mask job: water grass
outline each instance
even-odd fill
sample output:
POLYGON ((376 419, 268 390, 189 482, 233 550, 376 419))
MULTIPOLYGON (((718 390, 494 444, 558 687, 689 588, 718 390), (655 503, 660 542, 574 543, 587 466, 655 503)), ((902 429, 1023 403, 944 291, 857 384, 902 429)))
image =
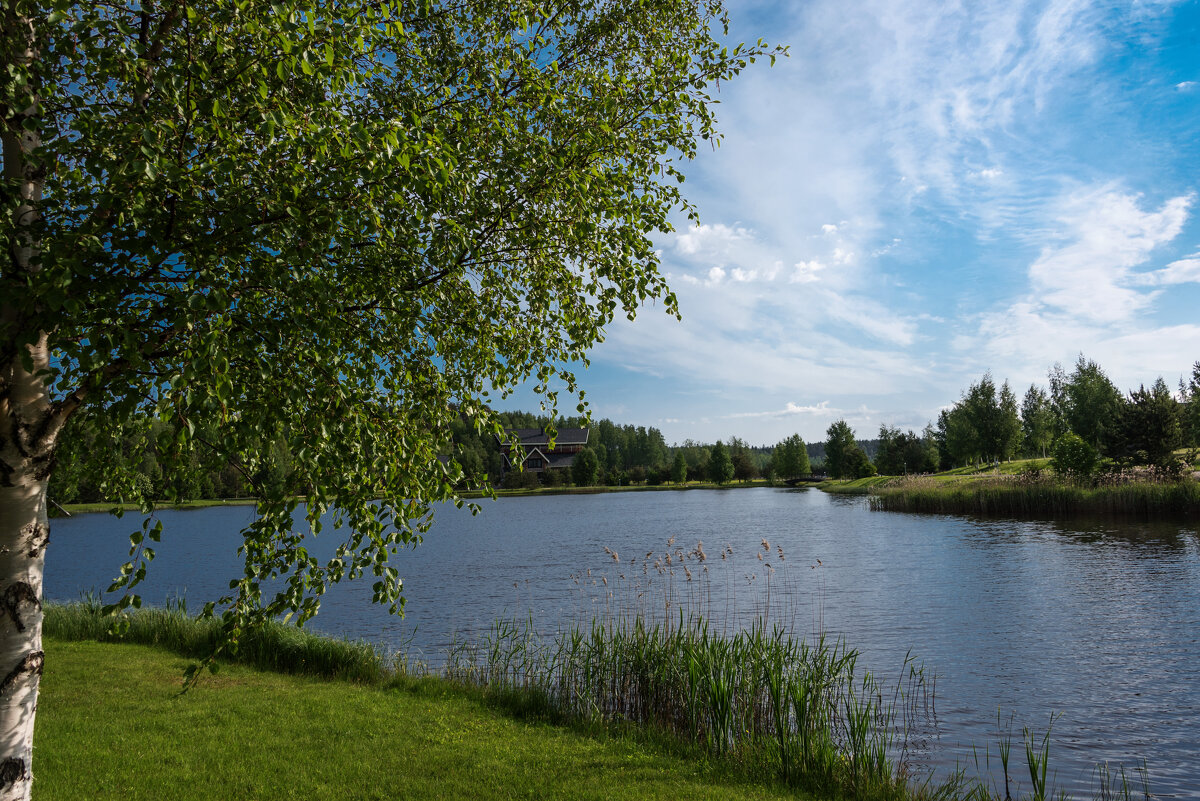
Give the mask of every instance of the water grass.
POLYGON ((1029 518, 1087 515, 1151 519, 1194 519, 1200 515, 1200 482, 1190 478, 1177 481, 1156 481, 1145 478, 1112 477, 1094 482, 1075 482, 1053 477, 995 477, 946 482, 933 477, 900 478, 871 488, 869 503, 872 510, 1029 518))

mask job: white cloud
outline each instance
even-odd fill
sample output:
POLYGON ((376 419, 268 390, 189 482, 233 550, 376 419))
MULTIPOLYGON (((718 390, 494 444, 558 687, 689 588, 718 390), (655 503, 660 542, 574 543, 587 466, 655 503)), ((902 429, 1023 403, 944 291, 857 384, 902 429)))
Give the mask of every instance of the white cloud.
POLYGON ((793 283, 811 283, 819 280, 818 274, 827 267, 821 262, 814 260, 795 263, 793 270, 788 280, 793 283))
POLYGON ((1135 276, 1135 283, 1148 286, 1176 285, 1188 283, 1200 283, 1200 253, 1171 263, 1161 270, 1145 273, 1135 276))
POLYGON ((845 413, 842 409, 830 407, 830 401, 826 400, 814 405, 802 406, 789 401, 783 409, 758 412, 749 412, 733 413, 725 416, 729 418, 780 418, 796 416, 809 416, 833 418, 841 416, 845 413))
POLYGON ((1054 233, 1061 243, 1048 245, 1029 270, 1034 297, 1042 303, 1071 315, 1095 321, 1120 321, 1130 319, 1152 302, 1155 294, 1139 291, 1136 287, 1146 282, 1131 269, 1146 263, 1154 249, 1174 239, 1181 231, 1194 198, 1190 195, 1169 199, 1159 210, 1143 211, 1139 206, 1140 196, 1122 193, 1110 187, 1070 195, 1062 202, 1054 233))
POLYGON ((1198 84, 1194 81, 1185 81, 1175 84, 1174 88, 1178 91, 1185 92, 1190 92, 1196 88, 1198 84))
POLYGON ((823 224, 821 227, 824 234, 828 235, 831 234, 837 233, 838 230, 838 226, 833 224, 823 224))
POLYGON ((726 256, 735 248, 741 244, 754 239, 752 230, 739 225, 730 226, 723 224, 701 224, 690 226, 687 231, 676 235, 674 245, 676 251, 687 256, 726 256))

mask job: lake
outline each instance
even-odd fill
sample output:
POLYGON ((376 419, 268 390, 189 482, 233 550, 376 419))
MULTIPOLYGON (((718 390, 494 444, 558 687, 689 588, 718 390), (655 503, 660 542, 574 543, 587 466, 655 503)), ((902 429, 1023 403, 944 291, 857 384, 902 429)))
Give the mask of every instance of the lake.
MULTIPOLYGON (((1084 521, 1013 521, 871 512, 862 498, 828 495, 816 490, 751 489, 546 496, 483 501, 479 516, 445 506, 422 545, 397 557, 409 604, 403 621, 370 604, 370 580, 335 588, 310 626, 335 635, 369 639, 437 664, 450 637, 477 638, 499 617, 529 618, 548 631, 560 622, 633 607, 662 616, 687 601, 723 626, 738 626, 764 612, 803 635, 823 631, 862 651, 864 664, 885 678, 897 677, 909 651, 936 676, 937 731, 914 754, 919 766, 945 768, 959 762, 973 769, 972 747, 995 749, 998 716, 1014 722, 1013 774, 1026 772, 1020 740, 1023 725, 1042 733, 1054 713, 1051 766, 1062 789, 1090 787, 1097 762, 1133 766, 1145 758, 1156 797, 1196 797, 1200 792, 1200 543, 1195 525, 1084 521), (705 561, 693 554, 701 540, 705 561)), ((149 604, 184 594, 194 610, 223 592, 240 570, 237 533, 252 517, 252 507, 234 506, 162 513, 165 534, 141 594, 149 604)), ((53 521, 45 585, 47 599, 65 601, 107 586, 127 554, 129 533, 141 524, 136 516, 87 515, 53 521)))

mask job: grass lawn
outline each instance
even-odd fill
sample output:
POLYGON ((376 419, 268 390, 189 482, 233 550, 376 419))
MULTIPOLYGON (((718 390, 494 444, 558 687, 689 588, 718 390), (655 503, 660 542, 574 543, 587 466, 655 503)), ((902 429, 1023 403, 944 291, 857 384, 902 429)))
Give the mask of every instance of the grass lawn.
POLYGON ((270 673, 229 664, 184 695, 178 694, 185 658, 146 646, 48 640, 35 737, 35 799, 205 800, 328 799, 750 799, 797 798, 779 786, 748 784, 654 746, 623 737, 593 737, 566 728, 517 720, 435 682, 420 682, 412 689, 402 690, 270 673))

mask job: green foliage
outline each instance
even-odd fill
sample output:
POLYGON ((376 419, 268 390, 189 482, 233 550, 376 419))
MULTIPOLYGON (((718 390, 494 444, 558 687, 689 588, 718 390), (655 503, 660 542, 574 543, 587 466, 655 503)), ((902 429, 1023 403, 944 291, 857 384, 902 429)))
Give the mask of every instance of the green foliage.
POLYGON ((1140 464, 1151 465, 1160 473, 1178 474, 1182 466, 1174 452, 1182 443, 1180 406, 1161 377, 1148 390, 1143 386, 1130 393, 1128 401, 1122 404, 1120 419, 1112 455, 1140 464))
POLYGON ((750 452, 749 447, 745 441, 735 436, 729 439, 729 456, 733 466, 733 477, 740 481, 746 482, 759 476, 759 471, 750 452))
POLYGON ((572 479, 576 486, 590 486, 597 483, 600 468, 600 464, 595 452, 588 447, 581 450, 576 456, 572 466, 572 479))
POLYGON ((1180 383, 1180 394, 1183 407, 1181 411, 1181 432, 1185 445, 1191 448, 1200 448, 1200 361, 1196 361, 1193 366, 1190 381, 1186 382, 1181 378, 1180 383))
POLYGON ((812 470, 806 446, 798 432, 786 438, 776 445, 771 457, 771 466, 776 477, 785 479, 810 474, 812 470))
POLYGON ((1035 385, 1031 385, 1024 396, 1021 409, 1021 420, 1023 440, 1027 454, 1040 456, 1044 458, 1054 437, 1054 413, 1050 399, 1046 392, 1035 385))
MULTIPOLYGON (((584 406, 573 374, 556 366, 580 360, 617 314, 631 318, 650 299, 677 313, 652 241, 679 210, 695 215, 681 191, 682 165, 716 134, 709 90, 770 51, 763 43, 726 47, 721 4, 676 0, 644 6, 575 3, 550 15, 526 0, 461 4, 84 4, 52 0, 28 4, 41 57, 4 75, 6 96, 35 86, 40 100, 26 124, 41 138, 38 149, 18 154, 5 139, 6 176, 45 176, 35 241, 39 269, 0 267, 4 322, 0 345, 6 367, 44 332, 52 352, 48 389, 68 442, 92 428, 105 448, 139 432, 148 418, 171 422, 173 445, 155 451, 160 474, 185 478, 167 497, 215 492, 210 476, 232 467, 257 485, 259 517, 244 531, 245 570, 218 603, 230 641, 267 618, 290 611, 309 619, 331 582, 370 576, 376 601, 401 610, 400 575, 389 559, 428 530, 433 502, 451 499, 468 474, 450 447, 457 420, 491 436, 503 430, 489 400, 528 381, 553 409, 561 386, 584 406), (330 559, 319 559, 301 543, 332 507, 351 533, 330 559)), ((142 459, 92 465, 87 477, 107 495, 151 503, 154 488, 141 480, 142 459)), ((148 553, 138 550, 115 587, 130 605, 148 553)), ((7 242, 17 236, 11 202, 2 219, 7 242)), ((479 463, 464 455, 474 483, 483 481, 479 463)))
POLYGON ((678 452, 675 456, 671 470, 671 479, 674 483, 681 484, 687 482, 688 472, 688 467, 686 459, 682 452, 678 452))
POLYGON ((1052 449, 1052 466, 1056 473, 1075 478, 1085 478, 1090 476, 1095 472, 1098 456, 1097 450, 1077 435, 1071 432, 1067 432, 1058 438, 1055 442, 1052 449))
POLYGON ((854 432, 844 420, 837 420, 827 430, 827 439, 824 444, 825 468, 828 477, 836 479, 856 479, 875 475, 877 471, 870 458, 860 443, 855 439, 854 432))
POLYGON ((532 490, 540 488, 541 484, 537 473, 526 470, 517 470, 515 469, 505 473, 502 484, 503 489, 516 490, 532 490))
POLYGON ((728 449, 720 440, 712 446, 708 470, 709 479, 714 483, 722 485, 729 482, 734 476, 734 467, 728 449))
POLYGON ((843 464, 843 468, 846 477, 856 479, 868 478, 876 475, 877 471, 875 466, 862 448, 856 444, 846 452, 843 464))
POLYGON ((844 420, 837 420, 827 428, 827 438, 825 444, 825 469, 830 478, 856 478, 854 467, 857 462, 852 462, 851 452, 857 448, 853 431, 844 420))
POLYGON ((1096 363, 1087 359, 1081 354, 1076 363, 1075 368, 1058 391, 1067 428, 1081 438, 1099 452, 1106 453, 1111 448, 1114 437, 1119 436, 1120 419, 1124 400, 1121 393, 1096 363))
POLYGON ((886 475, 903 475, 913 473, 922 473, 935 472, 938 467, 937 447, 932 428, 928 426, 924 434, 919 436, 911 430, 905 433, 894 427, 882 425, 880 430, 879 445, 874 463, 878 473, 886 475))

